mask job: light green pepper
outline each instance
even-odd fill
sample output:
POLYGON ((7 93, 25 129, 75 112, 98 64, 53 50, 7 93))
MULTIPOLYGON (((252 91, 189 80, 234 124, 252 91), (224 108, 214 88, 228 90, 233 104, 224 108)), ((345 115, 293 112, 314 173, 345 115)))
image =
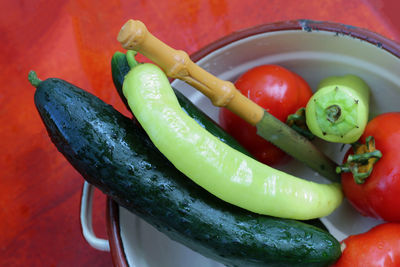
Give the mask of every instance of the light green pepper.
POLYGON ((309 101, 306 108, 306 122, 309 129, 314 135, 329 142, 344 143, 354 143, 359 139, 363 132, 368 121, 370 88, 360 77, 353 75, 346 75, 344 76, 334 76, 323 79, 320 83, 316 92, 309 101))
POLYGON ((147 63, 135 66, 125 77, 123 85, 123 92, 133 113, 155 145, 175 167, 199 185, 216 196, 232 204, 257 213, 280 217, 304 220, 326 216, 339 206, 343 197, 340 186, 336 184, 320 184, 304 180, 272 168, 257 161, 230 147, 205 130, 184 112, 181 108, 165 74, 155 65, 147 63))

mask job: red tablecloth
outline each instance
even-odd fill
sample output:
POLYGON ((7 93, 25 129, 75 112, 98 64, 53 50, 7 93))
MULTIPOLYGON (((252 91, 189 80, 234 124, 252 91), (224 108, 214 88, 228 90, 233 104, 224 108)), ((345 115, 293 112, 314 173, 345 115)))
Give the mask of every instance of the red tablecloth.
MULTIPOLYGON (((127 114, 112 84, 110 69, 110 58, 116 50, 122 50, 116 40, 120 27, 130 18, 142 20, 155 35, 173 47, 190 53, 227 34, 248 27, 260 24, 285 20, 300 19, 327 20, 366 28, 400 42, 400 16, 396 15, 400 5, 399 1, 367 0, 333 0, 329 1, 313 0, 270 0, 266 1, 252 0, 192 0, 188 1, 160 0, 118 0, 96 1, 92 0, 26 1, 1 0, 0 5, 0 58, 1 62, 0 81, 0 226, 0 266, 111 266, 112 262, 110 254, 93 249, 85 241, 81 233, 79 219, 80 196, 83 179, 67 162, 51 143, 33 103, 34 88, 27 81, 28 70, 34 69, 42 80, 51 76, 65 79, 95 94, 121 111, 127 114)), ((97 191, 94 207, 94 227, 99 236, 105 237, 105 197, 97 191)))

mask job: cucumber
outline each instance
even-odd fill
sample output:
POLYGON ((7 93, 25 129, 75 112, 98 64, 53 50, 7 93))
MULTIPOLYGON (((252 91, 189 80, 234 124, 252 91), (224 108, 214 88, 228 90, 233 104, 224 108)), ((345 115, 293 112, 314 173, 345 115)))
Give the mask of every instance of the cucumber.
POLYGON ((195 251, 229 266, 328 266, 339 258, 341 252, 339 242, 330 234, 316 227, 298 221, 257 215, 222 201, 198 186, 176 169, 156 148, 141 127, 95 96, 63 80, 52 78, 38 83, 34 98, 36 106, 51 139, 57 148, 83 177, 113 199, 120 205, 128 209, 152 225, 172 239, 185 245, 195 251))
MULTIPOLYGON (((176 89, 173 89, 176 96, 182 109, 186 113, 196 121, 200 126, 204 128, 223 142, 227 144, 233 148, 247 155, 248 156, 253 157, 243 146, 239 144, 237 140, 235 139, 229 134, 224 130, 214 121, 206 114, 195 106, 189 99, 176 89)), ((116 89, 123 102, 129 111, 130 110, 129 106, 123 94, 122 89, 124 79, 125 75, 129 72, 130 68, 127 60, 126 55, 120 52, 115 52, 112 58, 111 63, 112 78, 116 89)), ((135 62, 137 64, 141 64, 136 62, 135 62)))
POLYGON ((263 164, 233 149, 213 136, 182 111, 168 80, 163 71, 154 64, 147 63, 134 66, 125 77, 123 85, 123 92, 134 115, 159 150, 182 172, 199 185, 216 196, 232 204, 256 213, 285 218, 305 220, 327 216, 341 204, 343 197, 340 185, 336 183, 326 184, 320 184, 298 178, 263 164))

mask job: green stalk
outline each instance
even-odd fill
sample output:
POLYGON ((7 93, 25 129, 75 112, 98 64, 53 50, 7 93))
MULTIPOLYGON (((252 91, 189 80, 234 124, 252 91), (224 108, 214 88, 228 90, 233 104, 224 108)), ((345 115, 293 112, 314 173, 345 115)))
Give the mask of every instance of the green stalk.
POLYGON ((359 139, 363 132, 368 121, 370 88, 362 79, 354 75, 346 75, 344 76, 334 76, 326 78, 320 82, 317 91, 312 97, 308 103, 306 109, 306 122, 309 129, 312 133, 320 138, 330 142, 345 143, 354 143, 359 139))
POLYGON ((39 79, 35 71, 31 70, 28 74, 28 79, 31 84, 35 87, 36 87, 40 86, 38 85, 43 81, 39 79))
POLYGON ((336 172, 338 173, 352 172, 354 180, 357 184, 363 184, 372 172, 374 166, 379 159, 383 156, 380 150, 376 150, 375 143, 374 137, 370 136, 366 138, 366 144, 355 143, 352 147, 354 154, 350 154, 344 164, 336 168, 336 172))
POLYGON ((136 60, 135 55, 136 57, 137 52, 132 50, 128 50, 126 54, 127 61, 131 69, 135 67, 135 66, 139 64, 136 60))
POLYGON ((310 132, 306 124, 305 112, 305 108, 300 108, 294 114, 290 114, 287 119, 286 124, 300 134, 305 137, 309 140, 313 140, 315 136, 310 132))

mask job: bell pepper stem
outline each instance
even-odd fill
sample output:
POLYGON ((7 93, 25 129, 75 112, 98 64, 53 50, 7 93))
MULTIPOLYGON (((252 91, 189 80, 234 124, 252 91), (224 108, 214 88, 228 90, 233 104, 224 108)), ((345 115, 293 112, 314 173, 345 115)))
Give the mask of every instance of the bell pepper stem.
POLYGON ((340 118, 341 114, 341 108, 340 106, 335 104, 336 105, 332 105, 326 108, 325 112, 327 117, 325 118, 332 123, 334 123, 340 118))

